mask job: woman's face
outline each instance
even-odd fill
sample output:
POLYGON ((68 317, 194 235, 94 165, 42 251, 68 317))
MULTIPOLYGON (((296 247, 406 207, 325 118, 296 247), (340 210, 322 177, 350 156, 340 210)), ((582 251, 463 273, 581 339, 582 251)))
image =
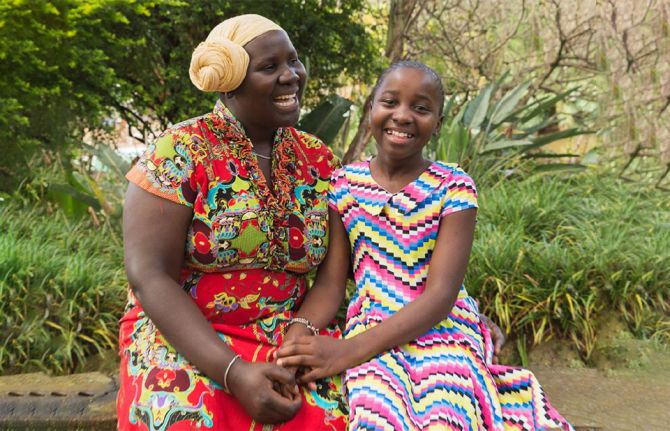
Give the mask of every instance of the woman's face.
POLYGON ((274 131, 278 127, 292 126, 298 121, 300 110, 300 101, 306 80, 306 71, 299 59, 296 51, 286 33, 279 31, 271 31, 253 40, 244 47, 250 58, 246 76, 241 85, 232 92, 232 98, 226 103, 249 132, 257 128, 265 129, 274 131))

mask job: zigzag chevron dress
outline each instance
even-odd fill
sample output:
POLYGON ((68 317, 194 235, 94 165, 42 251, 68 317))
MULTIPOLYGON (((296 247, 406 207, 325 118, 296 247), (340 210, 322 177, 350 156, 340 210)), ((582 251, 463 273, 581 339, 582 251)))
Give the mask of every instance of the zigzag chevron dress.
MULTIPOLYGON (((480 321, 476 302, 462 286, 450 316, 416 340, 390 350, 346 372, 345 380, 350 410, 350 430, 512 430, 573 429, 552 407, 532 373, 526 370, 492 364, 492 343, 487 329, 480 321)), ((348 307, 345 337, 350 338, 381 322, 420 295, 423 291, 433 249, 441 219, 456 211, 477 207, 475 186, 471 178, 457 166, 434 162, 415 180, 398 193, 391 194, 378 185, 370 174, 369 161, 345 166, 333 174, 328 202, 341 216, 350 240, 356 291, 348 307)))

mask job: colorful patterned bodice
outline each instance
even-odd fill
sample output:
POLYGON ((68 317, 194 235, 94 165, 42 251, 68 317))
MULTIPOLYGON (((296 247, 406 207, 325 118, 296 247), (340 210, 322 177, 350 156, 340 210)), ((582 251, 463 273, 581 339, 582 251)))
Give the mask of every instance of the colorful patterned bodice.
POLYGON ((241 269, 261 268, 272 271, 288 271, 300 274, 311 270, 323 260, 327 247, 327 205, 326 196, 330 174, 337 164, 331 152, 318 138, 291 128, 278 128, 274 140, 272 166, 272 191, 268 186, 252 152, 252 144, 245 134, 242 126, 219 101, 212 113, 180 123, 170 128, 148 147, 144 156, 128 174, 130 180, 153 193, 194 209, 193 218, 188 231, 185 265, 190 269, 205 272, 217 272, 241 269))

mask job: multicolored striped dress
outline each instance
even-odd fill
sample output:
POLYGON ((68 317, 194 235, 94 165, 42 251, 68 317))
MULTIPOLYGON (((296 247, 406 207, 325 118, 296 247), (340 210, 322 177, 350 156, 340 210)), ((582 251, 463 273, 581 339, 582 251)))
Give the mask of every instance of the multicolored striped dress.
MULTIPOLYGON (((534 376, 528 370, 492 364, 492 345, 490 334, 480 320, 477 303, 462 286, 455 304, 449 316, 416 340, 392 349, 346 372, 345 382, 348 395, 350 430, 537 430, 558 428, 568 430, 573 429, 551 406, 534 376)), ((329 205, 340 214, 350 240, 356 290, 348 308, 345 337, 350 338, 378 324, 423 293, 441 220, 454 212, 477 207, 476 189, 472 179, 456 165, 434 162, 414 181, 395 194, 387 192, 371 177, 369 162, 360 162, 334 171, 329 192, 329 205)))

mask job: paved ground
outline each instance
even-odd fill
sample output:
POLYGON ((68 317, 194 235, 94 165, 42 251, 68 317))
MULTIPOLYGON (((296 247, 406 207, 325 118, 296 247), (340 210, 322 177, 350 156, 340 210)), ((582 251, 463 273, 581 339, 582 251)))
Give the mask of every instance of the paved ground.
POLYGON ((660 373, 653 373, 642 370, 627 370, 606 372, 594 369, 544 368, 535 368, 533 370, 555 406, 573 425, 584 430, 631 431, 670 431, 670 370, 660 373))
MULTIPOLYGON (((655 431, 670 430, 670 369, 662 372, 630 371, 605 372, 593 369, 579 369, 548 367, 532 367, 553 403, 580 431, 615 431, 624 430, 655 431)), ((114 403, 117 385, 114 380, 100 373, 90 373, 58 377, 49 377, 44 374, 38 373, 0 377, 0 430, 91 430, 102 431, 115 429, 115 418, 114 403)))

